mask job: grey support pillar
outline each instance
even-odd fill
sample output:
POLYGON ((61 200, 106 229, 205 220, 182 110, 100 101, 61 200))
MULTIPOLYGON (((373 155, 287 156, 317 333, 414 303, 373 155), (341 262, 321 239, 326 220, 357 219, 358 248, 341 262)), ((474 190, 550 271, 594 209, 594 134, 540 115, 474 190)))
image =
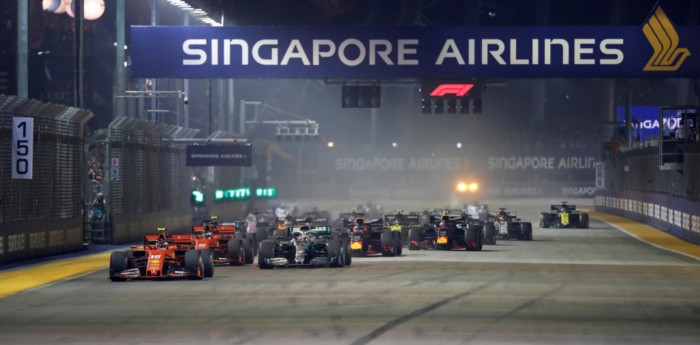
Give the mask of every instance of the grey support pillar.
POLYGON ((17 47, 17 94, 19 97, 28 98, 28 0, 18 0, 17 37, 18 46, 17 47))
POLYGON ((125 95, 125 68, 124 64, 125 60, 125 52, 124 48, 125 44, 125 0, 116 0, 116 39, 117 43, 116 52, 116 64, 115 68, 116 72, 116 101, 114 115, 114 117, 127 115, 125 113, 125 106, 126 100, 123 96, 125 95))
MULTIPOLYGON (((531 116, 531 120, 536 121, 540 121, 544 120, 546 92, 546 79, 533 79, 531 82, 531 97, 532 101, 531 116)), ((538 0, 537 3, 536 24, 540 26, 548 25, 549 23, 550 0, 538 0)))
MULTIPOLYGON (((151 26, 157 26, 157 9, 158 4, 157 0, 151 0, 151 26)), ((151 105, 149 109, 154 110, 158 109, 158 101, 155 92, 151 98, 151 105)), ((157 78, 152 79, 152 86, 151 91, 158 91, 157 82, 157 78)), ((150 119, 146 119, 153 122, 157 122, 157 112, 151 112, 150 119)))
POLYGON ((235 85, 233 79, 228 79, 228 83, 227 92, 228 94, 227 99, 228 109, 227 113, 228 123, 228 128, 227 126, 229 132, 234 132, 234 126, 235 120, 234 122, 235 106, 235 94, 234 89, 235 85))

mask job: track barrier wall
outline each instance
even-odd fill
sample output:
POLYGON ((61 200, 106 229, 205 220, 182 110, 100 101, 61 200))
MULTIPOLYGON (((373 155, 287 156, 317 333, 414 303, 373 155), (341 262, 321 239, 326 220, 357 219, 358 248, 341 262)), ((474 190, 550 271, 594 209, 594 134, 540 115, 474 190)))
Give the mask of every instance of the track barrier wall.
POLYGON ((109 126, 105 142, 109 168, 104 183, 92 191, 96 193, 99 189, 106 192, 108 218, 110 231, 108 237, 102 240, 107 244, 122 244, 141 240, 145 234, 154 232, 157 227, 166 227, 170 229, 182 229, 191 226, 191 208, 189 202, 192 173, 185 163, 185 146, 172 141, 176 139, 188 139, 193 137, 200 131, 161 123, 155 123, 131 117, 117 117, 109 126))
POLYGON ((657 193, 645 193, 629 191, 614 191, 606 190, 598 192, 594 200, 596 210, 617 215, 648 224, 685 240, 695 243, 700 245, 700 202, 657 193))
POLYGON ((691 142, 678 146, 682 155, 682 162, 677 169, 660 169, 659 146, 651 145, 632 149, 612 155, 604 161, 603 188, 598 189, 594 198, 595 209, 646 223, 690 242, 700 244, 700 180, 698 176, 700 169, 700 145, 691 142))
POLYGON ((0 95, 0 149, 3 153, 0 157, 0 264, 19 260, 79 250, 82 246, 83 236, 81 225, 83 199, 82 195, 83 157, 83 125, 94 115, 87 110, 12 96, 0 95), (30 117, 34 119, 33 144, 32 179, 13 179, 11 174, 12 158, 12 125, 13 117, 30 117))

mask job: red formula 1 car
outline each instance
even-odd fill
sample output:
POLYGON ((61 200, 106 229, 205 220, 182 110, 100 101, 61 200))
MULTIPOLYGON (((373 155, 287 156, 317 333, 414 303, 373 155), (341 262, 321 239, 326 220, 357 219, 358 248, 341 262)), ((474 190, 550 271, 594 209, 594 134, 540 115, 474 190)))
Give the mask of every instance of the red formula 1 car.
POLYGON ((199 280, 205 278, 205 271, 209 271, 213 277, 213 264, 210 257, 206 257, 206 254, 199 250, 193 249, 181 249, 168 238, 164 228, 158 228, 162 233, 158 235, 145 235, 143 247, 135 246, 128 250, 116 251, 112 252, 110 259, 109 279, 113 281, 124 281, 130 279, 150 279, 183 278, 199 280))
POLYGON ((219 225, 214 217, 212 220, 207 222, 203 225, 198 225, 192 226, 192 235, 173 235, 173 239, 179 243, 180 241, 179 236, 182 236, 181 242, 185 242, 189 240, 193 248, 198 250, 209 251, 215 264, 223 264, 236 265, 253 264, 255 255, 255 250, 252 238, 247 238, 245 233, 237 232, 234 224, 219 225))

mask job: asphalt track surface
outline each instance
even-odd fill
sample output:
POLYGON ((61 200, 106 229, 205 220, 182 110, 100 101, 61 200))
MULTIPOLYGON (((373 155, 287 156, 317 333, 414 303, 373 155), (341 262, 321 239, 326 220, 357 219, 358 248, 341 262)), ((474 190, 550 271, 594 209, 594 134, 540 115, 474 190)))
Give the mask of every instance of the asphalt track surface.
MULTIPOLYGON (((138 281, 115 283, 108 281, 106 269, 0 298, 0 343, 5 344, 698 344, 700 337, 700 263, 697 259, 646 244, 598 219, 591 219, 591 229, 541 229, 535 225, 533 242, 502 241, 479 252, 404 251, 404 256, 355 258, 351 266, 343 268, 289 269, 260 270, 254 265, 239 267, 217 266, 214 277, 201 281, 138 281)), ((519 214, 526 219, 536 220, 537 212, 533 206, 521 205, 528 212, 519 214)))

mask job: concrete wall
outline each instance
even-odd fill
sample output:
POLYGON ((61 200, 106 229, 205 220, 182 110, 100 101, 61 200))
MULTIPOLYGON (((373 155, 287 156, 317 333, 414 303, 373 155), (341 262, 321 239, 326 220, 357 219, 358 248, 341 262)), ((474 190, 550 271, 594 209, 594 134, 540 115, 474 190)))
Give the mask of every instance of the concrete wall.
POLYGON ((627 218, 646 223, 690 242, 700 244, 700 202, 670 196, 665 194, 604 190, 597 192, 594 201, 596 210, 621 216, 627 218))
POLYGON ((52 255, 74 252, 82 249, 83 241, 82 218, 71 218, 47 221, 35 221, 3 223, 0 229, 0 264, 52 255))

